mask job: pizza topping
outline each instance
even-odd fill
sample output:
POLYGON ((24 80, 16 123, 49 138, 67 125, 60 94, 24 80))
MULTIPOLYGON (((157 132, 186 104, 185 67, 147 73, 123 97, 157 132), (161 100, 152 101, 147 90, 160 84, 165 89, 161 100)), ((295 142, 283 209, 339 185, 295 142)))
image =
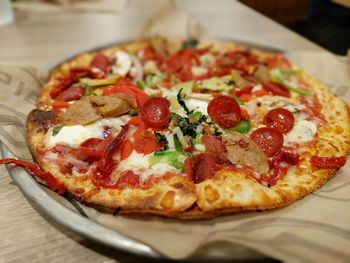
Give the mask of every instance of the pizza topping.
POLYGON ((138 106, 141 107, 149 97, 147 94, 132 83, 128 81, 123 80, 119 80, 114 86, 110 86, 105 88, 102 93, 103 96, 108 96, 112 94, 122 94, 135 99, 137 103, 138 106))
POLYGON ((159 150, 163 147, 163 143, 157 143, 157 138, 154 132, 150 130, 145 130, 139 129, 133 134, 134 140, 134 148, 136 152, 145 154, 149 154, 157 150, 159 150))
POLYGON ((234 131, 223 136, 223 142, 225 142, 227 150, 227 157, 229 161, 233 164, 242 164, 247 165, 251 167, 260 174, 267 174, 269 171, 269 166, 267 157, 260 147, 252 140, 246 136, 234 131))
POLYGON ((120 50, 115 53, 116 64, 112 66, 112 72, 115 74, 117 74, 125 77, 131 68, 132 64, 132 60, 130 55, 124 51, 120 50))
POLYGON ((64 184, 58 181, 57 180, 51 173, 41 170, 39 166, 36 164, 27 161, 19 160, 12 158, 6 158, 4 159, 0 159, 0 164, 14 164, 19 167, 21 167, 25 169, 30 173, 34 175, 46 183, 50 189, 51 188, 53 191, 57 191, 58 194, 63 194, 66 190, 64 184))
POLYGON ((134 147, 133 143, 129 140, 128 139, 126 140, 122 143, 121 148, 120 159, 121 161, 127 159, 131 154, 134 149, 134 147))
POLYGON ((54 99, 63 91, 68 88, 74 83, 78 81, 78 77, 74 74, 70 74, 66 76, 61 76, 56 79, 50 93, 51 98, 54 99))
MULTIPOLYGON (((238 124, 233 127, 228 129, 228 131, 236 131, 240 133, 248 133, 251 129, 251 122, 248 120, 241 120, 238 124)), ((242 112, 243 114, 243 111, 242 112)))
POLYGON ((317 168, 322 169, 338 169, 342 167, 346 164, 347 159, 348 158, 344 156, 338 157, 328 157, 312 156, 310 160, 311 164, 317 168))
POLYGON ((217 97, 216 97, 209 103, 208 108, 208 112, 210 116, 220 127, 225 128, 230 128, 237 124, 240 121, 241 117, 241 111, 239 106, 237 102, 232 98, 228 96, 219 96, 217 97))
POLYGON ((187 50, 182 50, 175 54, 171 56, 167 59, 166 65, 168 73, 173 74, 179 79, 182 81, 188 81, 193 79, 192 70, 191 72, 192 65, 199 61, 192 49, 185 49, 187 50))
POLYGON ((179 152, 175 151, 163 151, 159 152, 155 152, 149 159, 149 163, 150 167, 151 167, 158 163, 166 163, 170 165, 175 167, 177 169, 181 170, 183 167, 183 162, 182 162, 178 159, 182 156, 181 155, 179 152))
POLYGON ((110 118, 108 119, 102 119, 97 121, 92 124, 88 125, 80 125, 64 126, 60 125, 52 128, 52 131, 48 131, 45 137, 45 143, 47 147, 51 148, 58 144, 61 144, 69 146, 74 149, 78 148, 82 143, 88 139, 93 138, 104 139, 104 127, 111 127, 114 132, 120 132, 120 126, 124 124, 124 120, 120 118, 110 118), (52 132, 55 131, 55 134, 52 132))
POLYGON ((268 91, 272 93, 274 95, 278 96, 287 97, 287 98, 291 97, 290 91, 284 86, 279 83, 275 82, 266 82, 268 83, 263 83, 263 88, 268 91))
POLYGON ((67 111, 62 114, 62 123, 65 125, 69 125, 88 124, 94 122, 101 118, 101 115, 97 113, 95 109, 92 106, 88 99, 86 98, 87 99, 82 99, 77 101, 72 104, 71 103, 67 109, 67 111))
POLYGON ((112 143, 112 139, 113 138, 109 137, 105 139, 105 140, 97 138, 92 138, 88 139, 82 143, 79 147, 79 151, 90 160, 99 160, 103 155, 104 150, 108 144, 112 143))
POLYGON ((113 155, 120 147, 123 141, 124 141, 129 130, 129 125, 124 125, 119 133, 110 144, 107 145, 103 152, 103 155, 101 159, 97 162, 96 167, 93 171, 93 175, 92 179, 94 184, 98 186, 104 185, 102 186, 107 187, 110 182, 110 175, 112 172, 115 166, 115 162, 113 159, 113 155))
POLYGON ((75 86, 73 86, 69 88, 60 93, 55 99, 57 100, 64 101, 71 101, 80 99, 85 93, 85 89, 81 87, 75 86))
POLYGON ((313 139, 317 132, 317 125, 314 123, 310 121, 304 120, 300 120, 302 121, 297 121, 293 128, 290 132, 286 134, 285 142, 286 144, 301 143, 310 141, 313 139))
POLYGON ((274 81, 282 85, 288 89, 290 91, 300 95, 306 96, 311 95, 309 91, 303 88, 297 86, 291 81, 293 81, 297 82, 296 73, 295 71, 291 70, 286 70, 276 69, 272 71, 272 77, 274 81))
POLYGON ((170 103, 167 99, 159 97, 154 97, 156 98, 151 98, 146 101, 143 105, 140 112, 140 115, 145 124, 150 127, 154 129, 159 130, 166 128, 170 120, 171 116, 170 110, 169 109, 170 103))
POLYGON ((107 73, 109 72, 110 64, 109 58, 105 55, 102 53, 97 53, 93 58, 90 64, 90 67, 92 67, 92 71, 96 71, 96 69, 102 73, 101 76, 102 77, 107 73))
POLYGON ((270 157, 274 156, 283 145, 283 140, 284 142, 283 136, 278 130, 266 127, 262 127, 264 128, 259 128, 253 131, 250 135, 250 139, 251 139, 259 146, 260 146, 264 153, 269 157, 270 157))
POLYGON ((185 162, 185 172, 190 179, 196 184, 200 183, 205 180, 209 178, 213 178, 217 172, 223 168, 224 166, 217 162, 217 161, 216 157, 209 153, 203 153, 196 155, 186 159, 185 162))
POLYGON ((97 112, 101 114, 104 117, 113 117, 122 115, 129 112, 131 110, 132 106, 129 102, 118 94, 113 94, 115 95, 107 96, 93 96, 89 98, 89 100, 93 107, 96 108, 97 112))
POLYGON ((277 130, 282 133, 284 133, 288 132, 293 129, 294 123, 294 117, 292 113, 286 109, 280 108, 275 108, 277 109, 270 110, 265 116, 263 122, 266 126, 277 130))

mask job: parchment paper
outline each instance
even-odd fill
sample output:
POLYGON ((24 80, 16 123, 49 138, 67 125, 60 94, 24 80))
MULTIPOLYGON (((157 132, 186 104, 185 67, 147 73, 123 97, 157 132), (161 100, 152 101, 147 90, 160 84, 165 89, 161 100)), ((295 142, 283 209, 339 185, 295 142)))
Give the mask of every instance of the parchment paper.
MULTIPOLYGON (((178 259, 186 258, 195 252, 199 247, 218 241, 230 242, 234 248, 238 244, 254 249, 266 255, 288 262, 345 262, 350 260, 350 166, 349 162, 335 177, 319 190, 308 196, 285 208, 265 212, 240 214, 221 217, 211 220, 186 222, 156 217, 137 217, 115 216, 98 212, 93 209, 82 206, 83 210, 90 218, 119 232, 148 244, 167 257, 178 259)), ((25 117, 33 107, 35 97, 41 86, 41 80, 34 68, 26 66, 18 67, 0 66, 0 138, 19 158, 31 159, 25 141, 25 117)), ((350 103, 348 64, 347 59, 340 59, 326 52, 300 52, 287 54, 293 63, 301 66, 324 82, 346 101, 350 103)), ((65 204, 65 200, 52 192, 53 197, 65 204)))

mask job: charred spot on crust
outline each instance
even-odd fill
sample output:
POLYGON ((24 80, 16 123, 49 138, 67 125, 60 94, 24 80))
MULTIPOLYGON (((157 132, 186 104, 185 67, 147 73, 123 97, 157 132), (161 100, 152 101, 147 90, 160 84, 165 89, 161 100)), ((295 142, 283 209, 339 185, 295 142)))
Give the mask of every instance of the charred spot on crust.
POLYGON ((44 111, 36 109, 33 109, 29 114, 27 119, 27 123, 34 126, 37 131, 40 132, 46 133, 52 124, 55 124, 59 122, 59 115, 57 112, 53 111, 44 111))

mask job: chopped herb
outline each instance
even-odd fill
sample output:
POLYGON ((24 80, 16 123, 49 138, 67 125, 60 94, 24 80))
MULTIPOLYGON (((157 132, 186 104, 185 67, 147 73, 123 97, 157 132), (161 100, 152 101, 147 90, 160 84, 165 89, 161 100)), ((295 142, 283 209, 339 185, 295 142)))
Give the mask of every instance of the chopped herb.
POLYGON ((193 113, 193 109, 191 112, 188 108, 185 103, 185 102, 181 96, 181 93, 183 89, 180 89, 180 90, 177 95, 177 100, 178 102, 185 111, 187 115, 188 114, 189 115, 193 113))
POLYGON ((55 136, 59 133, 64 126, 65 125, 58 125, 60 126, 55 126, 57 127, 53 128, 52 135, 55 136))
POLYGON ((222 135, 222 132, 220 131, 219 130, 215 125, 213 126, 214 130, 213 135, 218 136, 222 135))
POLYGON ((182 48, 184 49, 188 49, 195 48, 198 44, 199 43, 197 39, 189 39, 185 41, 182 44, 182 48))
POLYGON ((173 137, 174 144, 176 151, 182 152, 180 151, 184 150, 182 148, 182 146, 179 140, 177 135, 175 134, 173 137))
POLYGON ((138 110, 133 108, 129 111, 129 114, 132 116, 136 116, 138 114, 138 110))
POLYGON ((177 126, 180 128, 184 135, 187 135, 193 138, 197 137, 196 136, 196 124, 193 123, 193 124, 190 123, 188 118, 184 117, 181 116, 175 113, 172 113, 171 115, 172 119, 176 122, 177 126))
POLYGON ((161 144, 163 145, 162 149, 163 151, 167 149, 168 147, 168 142, 166 136, 160 133, 156 132, 155 131, 156 139, 157 144, 161 144))

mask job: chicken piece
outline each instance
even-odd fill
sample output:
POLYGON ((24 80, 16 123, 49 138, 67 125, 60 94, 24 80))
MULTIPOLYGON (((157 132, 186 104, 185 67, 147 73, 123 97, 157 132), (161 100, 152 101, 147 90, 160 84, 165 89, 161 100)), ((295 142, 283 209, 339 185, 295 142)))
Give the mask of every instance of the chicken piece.
POLYGON ((223 141, 226 145, 227 151, 227 156, 229 161, 234 164, 243 164, 248 165, 255 169, 259 174, 267 174, 269 171, 269 166, 267 157, 261 149, 251 139, 244 135, 234 131, 233 131, 228 134, 223 135, 223 141))
POLYGON ((102 117, 92 106, 87 98, 86 98, 79 100, 70 105, 67 110, 63 115, 62 113, 62 121, 64 125, 79 125, 88 124, 93 122, 101 118, 102 117))
POLYGON ((231 77, 235 84, 238 88, 242 88, 248 85, 249 83, 249 81, 248 81, 242 77, 238 70, 232 70, 231 73, 231 77))
POLYGON ((99 113, 104 117, 112 117, 119 116, 126 113, 130 111, 132 107, 131 106, 127 100, 120 97, 119 94, 115 94, 117 95, 105 96, 91 96, 89 99, 91 104, 97 111, 99 113))
POLYGON ((270 77, 268 68, 265 65, 259 64, 256 69, 253 75, 258 81, 259 82, 264 82, 262 83, 268 82, 270 81, 270 77))

